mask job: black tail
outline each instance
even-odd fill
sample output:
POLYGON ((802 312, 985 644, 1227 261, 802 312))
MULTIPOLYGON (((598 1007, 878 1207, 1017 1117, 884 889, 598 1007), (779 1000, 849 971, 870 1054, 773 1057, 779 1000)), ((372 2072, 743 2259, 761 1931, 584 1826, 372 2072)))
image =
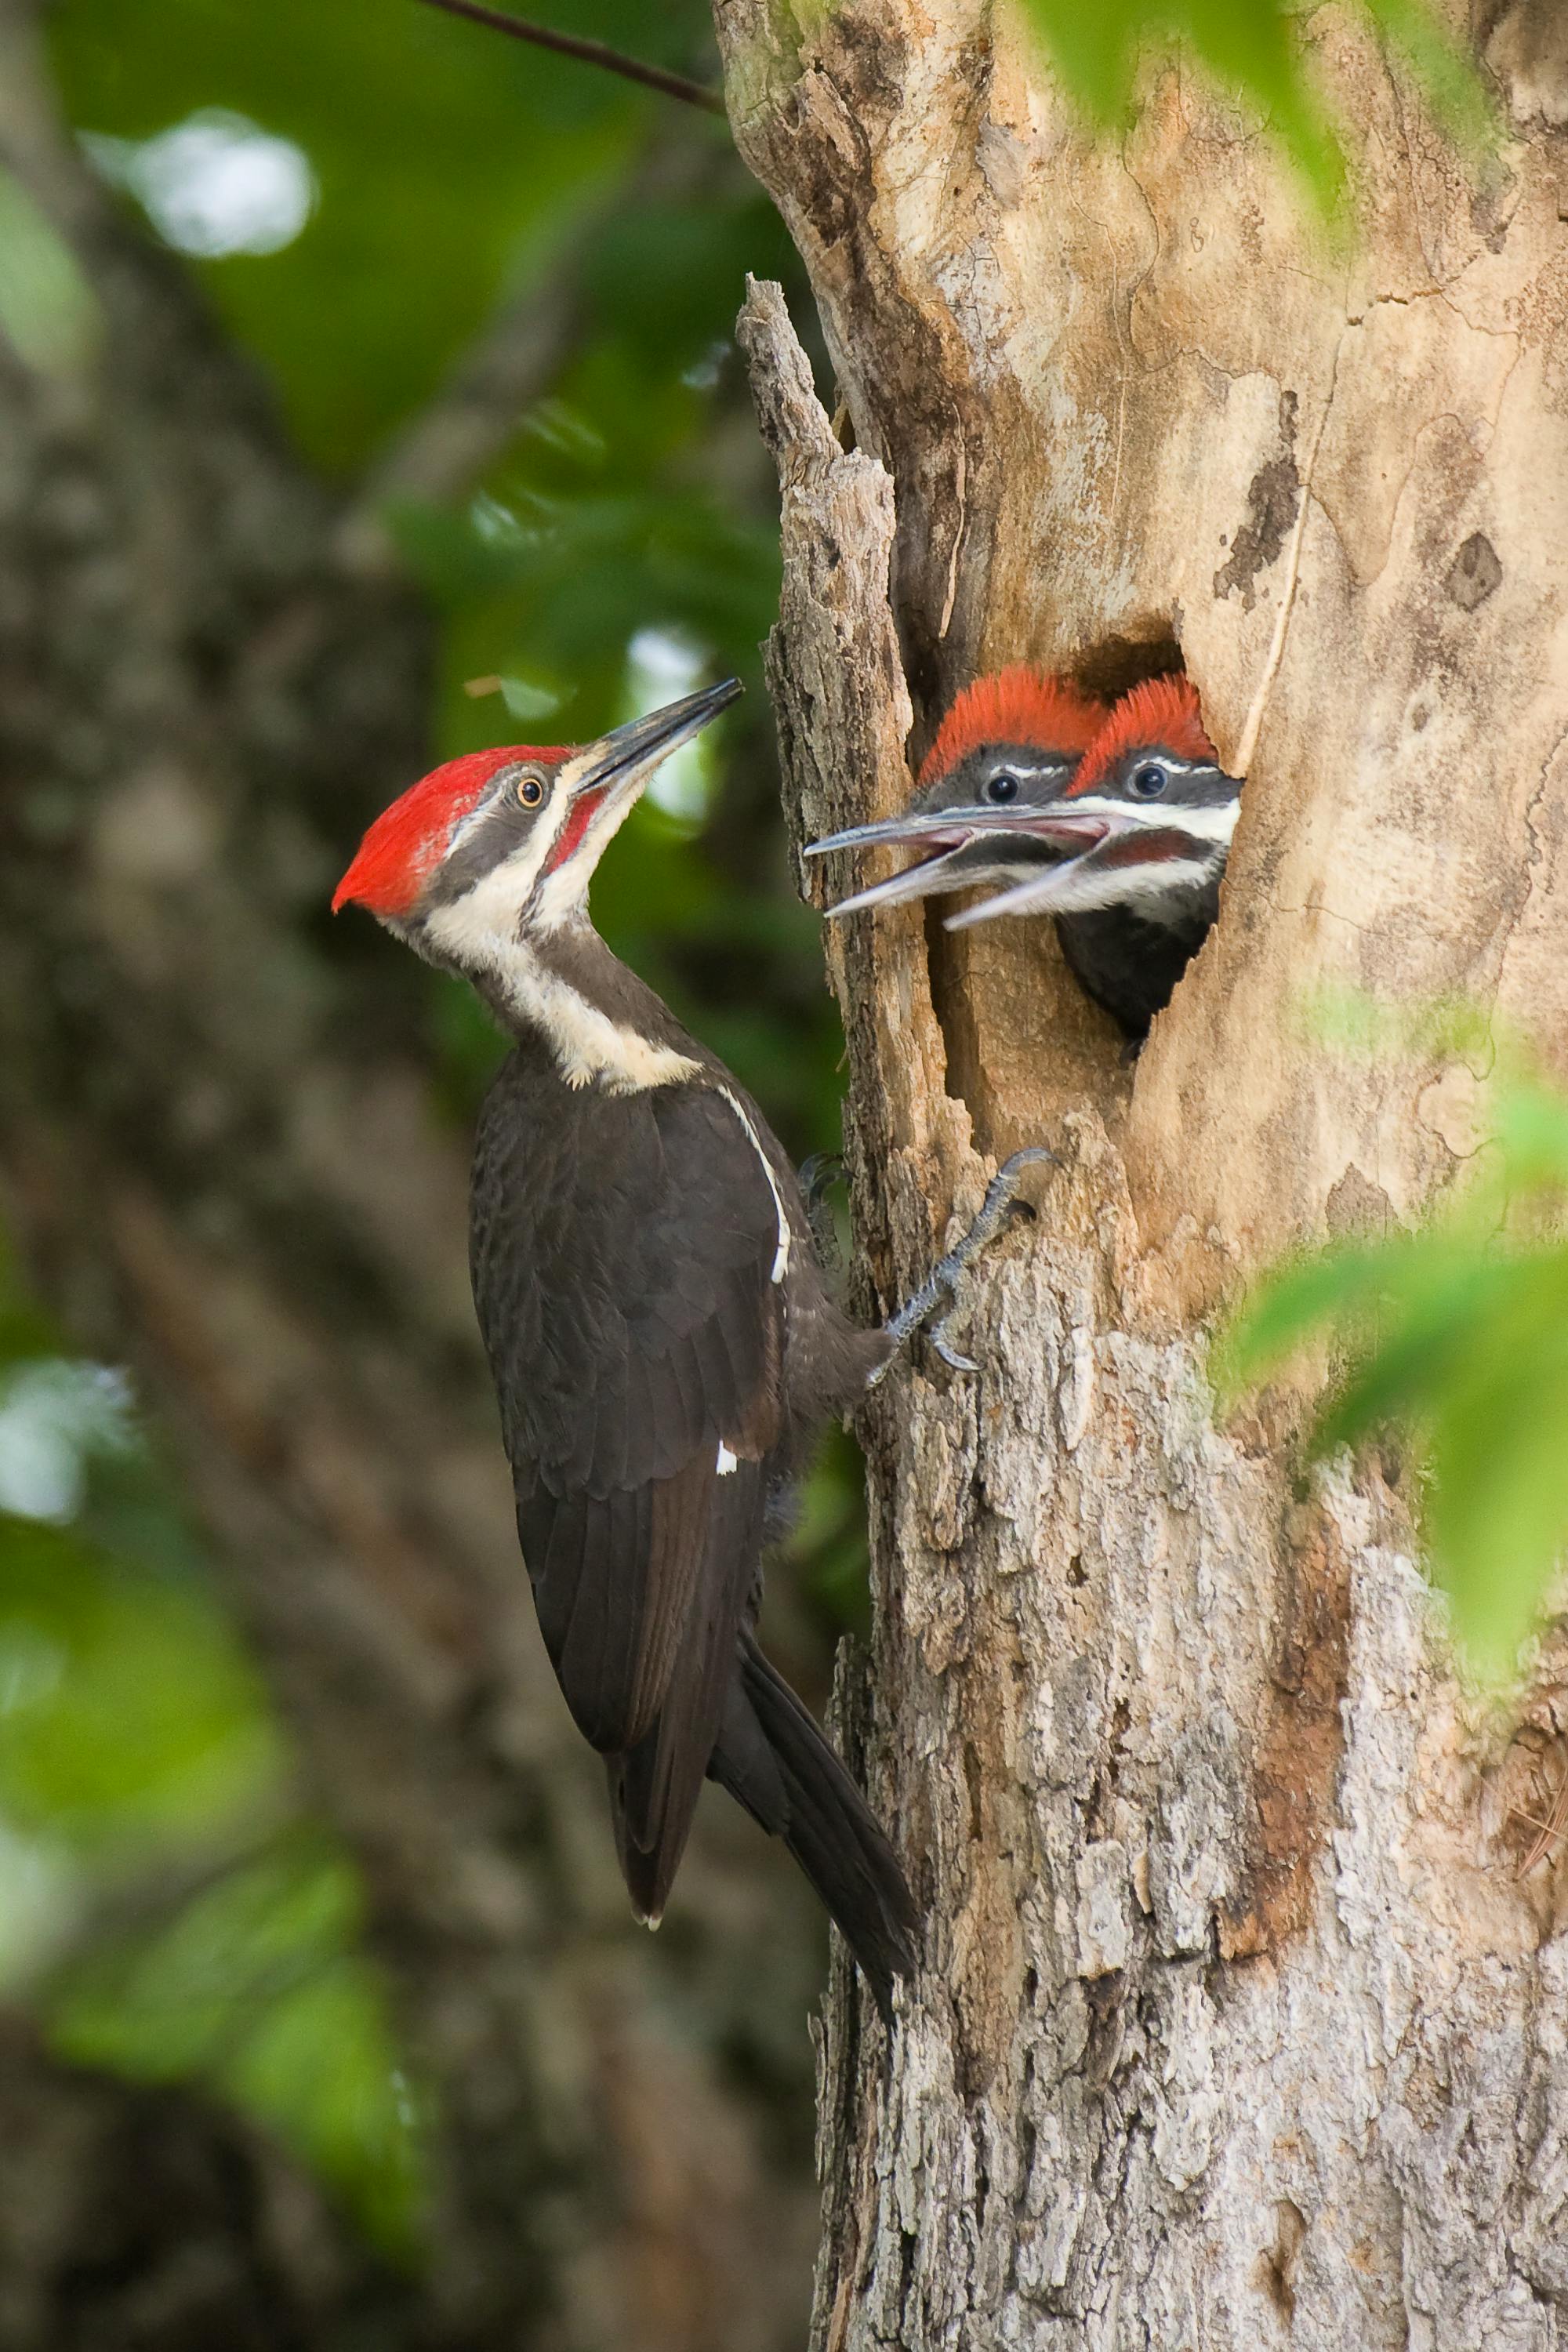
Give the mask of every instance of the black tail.
POLYGON ((769 1832, 782 1837, 844 1936, 886 2017, 894 1977, 910 1972, 919 1915, 897 1857, 865 1800, 815 1721, 748 1635, 740 1642, 740 1674, 731 1689, 708 1771, 769 1832))

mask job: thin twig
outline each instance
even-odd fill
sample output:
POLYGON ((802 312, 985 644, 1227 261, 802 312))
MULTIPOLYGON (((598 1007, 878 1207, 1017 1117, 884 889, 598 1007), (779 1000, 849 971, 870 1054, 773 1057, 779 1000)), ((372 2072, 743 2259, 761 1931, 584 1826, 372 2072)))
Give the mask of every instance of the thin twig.
POLYGON ((426 4, 549 50, 586 62, 722 117, 727 112, 721 95, 709 87, 683 76, 626 56, 594 39, 543 26, 472 0, 426 0, 426 4))

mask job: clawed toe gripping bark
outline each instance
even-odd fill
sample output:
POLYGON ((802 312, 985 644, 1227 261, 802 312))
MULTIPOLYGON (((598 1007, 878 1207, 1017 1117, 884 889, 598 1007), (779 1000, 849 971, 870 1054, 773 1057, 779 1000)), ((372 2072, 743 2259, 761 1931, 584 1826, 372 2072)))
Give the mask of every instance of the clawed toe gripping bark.
POLYGON ((1045 1161, 1058 1165, 1057 1155, 1045 1146, 1034 1146, 1016 1150, 1001 1166, 991 1181, 979 1214, 957 1244, 936 1263, 924 1284, 884 1327, 893 1348, 867 1378, 867 1389, 874 1388, 885 1377, 901 1346, 946 1300, 948 1307, 931 1327, 931 1343, 942 1360, 956 1371, 977 1373, 979 1362, 953 1349, 945 1336, 956 1310, 962 1276, 973 1259, 990 1244, 1003 1225, 1016 1213, 1034 1214, 1031 1205, 1019 1196, 1020 1174, 1026 1166, 1045 1161))

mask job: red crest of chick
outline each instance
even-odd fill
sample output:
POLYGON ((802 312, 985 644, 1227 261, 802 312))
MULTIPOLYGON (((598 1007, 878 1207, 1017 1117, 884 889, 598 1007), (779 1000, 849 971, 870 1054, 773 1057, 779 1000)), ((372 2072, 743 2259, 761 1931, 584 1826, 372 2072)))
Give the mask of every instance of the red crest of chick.
POLYGON ((1105 720, 1105 706, 1065 680, 1028 665, 1016 665, 973 682, 960 693, 945 716, 919 773, 921 788, 945 774, 971 751, 988 744, 1029 744, 1078 754, 1087 750, 1105 720))
POLYGON ((1131 751, 1163 750, 1178 758, 1208 763, 1217 761, 1216 751, 1202 723, 1197 688, 1187 676, 1178 673, 1148 679, 1121 697, 1103 730, 1099 733, 1063 797, 1074 798, 1095 790, 1120 760, 1131 751))

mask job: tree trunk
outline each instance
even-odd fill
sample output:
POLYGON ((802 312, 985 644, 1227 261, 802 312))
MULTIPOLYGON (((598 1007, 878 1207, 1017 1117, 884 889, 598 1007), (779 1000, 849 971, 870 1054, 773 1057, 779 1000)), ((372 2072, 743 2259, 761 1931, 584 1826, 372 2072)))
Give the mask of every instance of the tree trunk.
POLYGON ((868 1411, 878 1621, 864 1714, 875 1789, 931 1908, 924 1959, 889 2040, 839 1976, 823 2062, 826 2225, 814 2340, 820 2352, 947 2347, 1549 2347, 1566 2334, 1563 1862, 1521 1875, 1518 1824, 1568 1769, 1556 1635, 1512 1743, 1458 1688, 1389 1462, 1299 1480, 1296 1396, 1218 1425, 1204 1384, 1205 1329, 1274 1254, 1351 1224, 1415 1217, 1476 1150, 1480 1071, 1413 1049, 1352 1065, 1307 1017, 1315 992, 1349 986, 1417 1004, 1460 994, 1560 1054, 1568 968, 1568 653, 1562 550, 1568 534, 1568 282, 1562 261, 1568 63, 1555 5, 1491 7, 1475 29, 1510 110, 1506 144, 1471 184, 1351 8, 1308 11, 1306 40, 1344 129, 1362 212, 1354 247, 1332 250, 1253 131, 1173 64, 1151 73, 1125 142, 1089 142, 1015 19, 980 0, 842 0, 826 11, 717 0, 736 134, 807 257, 839 383, 830 425, 774 295, 755 289, 742 325, 784 492, 784 595, 771 670, 797 822, 813 832, 897 807, 946 699, 972 675, 1029 656, 1110 688, 1184 658, 1226 762, 1249 778, 1220 922, 1134 1066, 1068 978, 1045 926, 995 925, 954 936, 903 908, 828 931, 851 1041, 854 1173, 878 1292, 903 1295, 1005 1151, 1043 1139, 1061 1162, 975 1285, 970 1381, 918 1352, 868 1411))
MULTIPOLYGON (((377 2343, 559 2352, 781 2352, 800 2339, 813 2200, 779 2114, 818 1967, 816 1915, 786 1861, 729 1807, 699 1831, 669 1932, 656 1944, 631 1924, 615 1865, 600 1769, 571 1728, 537 1637, 465 1272, 465 1139, 441 1130, 410 1042, 422 1000, 409 959, 346 928, 328 945, 325 902, 360 826, 427 762, 429 622, 286 447, 247 370, 226 349, 174 263, 130 231, 56 122, 26 0, 0 0, 0 159, 45 213, 81 273, 74 336, 32 362, 0 345, 0 1223, 78 1345, 129 1364, 184 1475, 300 1743, 310 1793, 360 1854, 416 2072, 433 2086, 437 2125, 428 2265, 375 2286, 377 2343)), ((36 2137, 41 2222, 12 2233, 0 2337, 17 2349, 132 2338, 123 2305, 89 2293, 110 2243, 116 2292, 143 2270, 151 2304, 163 2256, 142 2222, 141 2167, 100 2158, 144 2141, 155 2112, 183 2146, 225 2149, 246 2136, 171 2099, 76 2086, 62 2071, 0 2063, 0 2138, 36 2137)), ((322 2289, 320 2203, 302 2183, 289 2193, 311 2227, 267 2232, 276 2186, 232 2200, 219 2245, 199 2164, 170 2161, 160 2179, 169 2230, 216 2284, 184 2341, 228 2341, 225 2277, 277 2273, 289 2343, 359 2342, 370 2294, 322 2289)), ((367 2262, 345 2234, 340 2273, 357 2282, 367 2262)))

